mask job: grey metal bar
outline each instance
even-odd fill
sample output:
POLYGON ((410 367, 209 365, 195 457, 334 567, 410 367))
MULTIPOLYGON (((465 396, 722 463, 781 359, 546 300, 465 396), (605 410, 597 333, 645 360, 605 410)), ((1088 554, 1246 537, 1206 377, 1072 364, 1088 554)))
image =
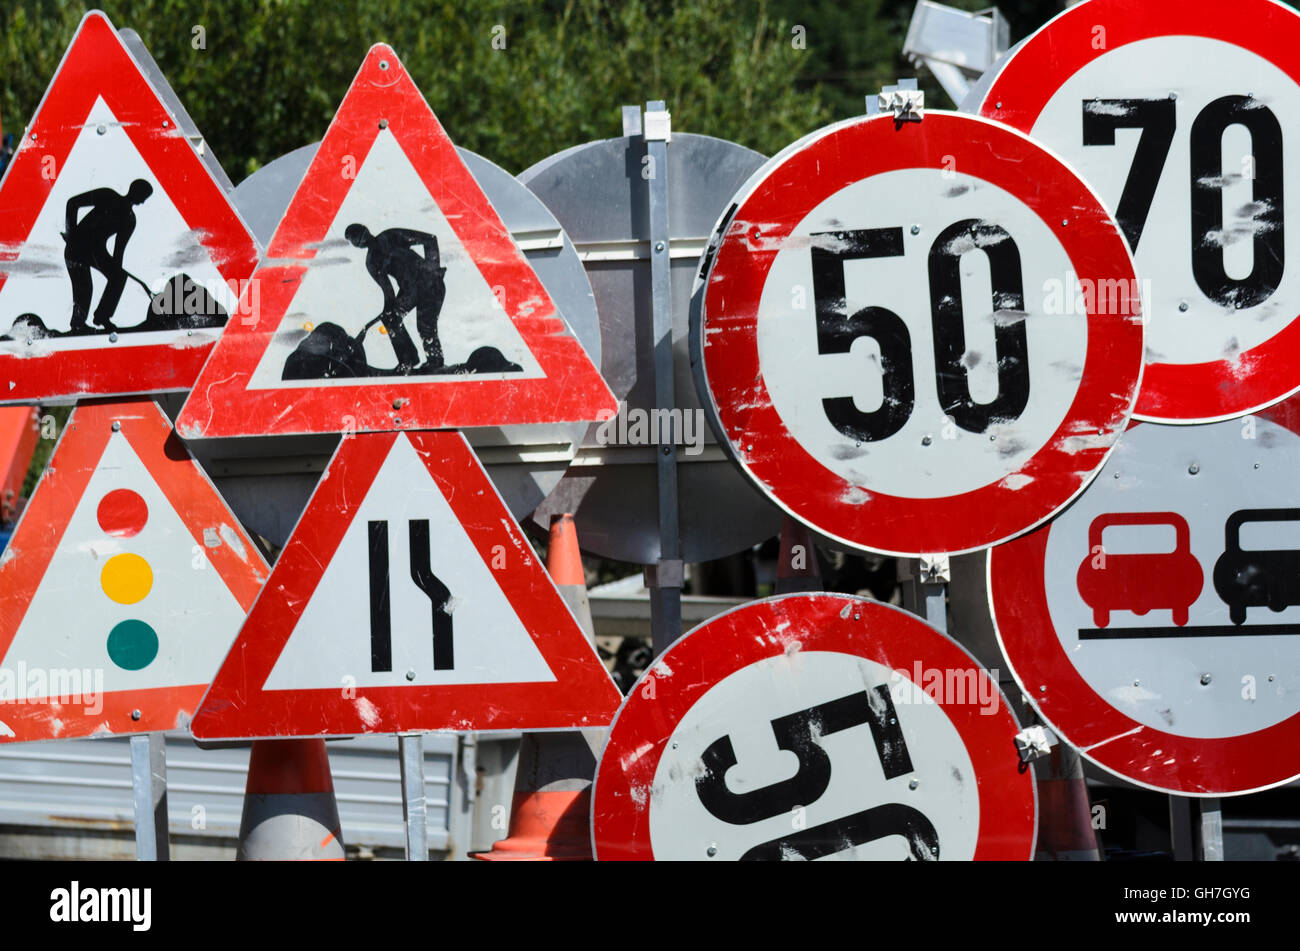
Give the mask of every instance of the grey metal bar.
MULTIPOLYGON (((670 410, 676 405, 674 372, 668 193, 668 155, 669 118, 664 101, 647 102, 643 136, 649 161, 646 165, 651 252, 652 337, 654 345, 655 408, 670 410)), ((658 565, 646 573, 650 591, 653 648, 658 655, 681 635, 681 602, 682 570, 680 550, 676 437, 671 413, 660 413, 663 430, 657 434, 658 515, 660 548, 658 565)))
POLYGON ((398 734, 401 773, 403 813, 406 837, 406 857, 408 861, 428 861, 427 805, 425 795, 423 743, 422 733, 398 734))
POLYGON ((1198 800, 1200 816, 1199 828, 1201 847, 1201 861, 1224 861, 1223 821, 1220 800, 1216 798, 1198 800))
POLYGON ((946 601, 947 593, 947 583, 921 583, 920 587, 924 598, 923 616, 930 625, 943 633, 948 634, 946 601))
POLYGON ((131 767, 135 820, 137 859, 141 861, 165 861, 169 859, 168 817, 167 806, 165 737, 158 733, 134 735, 130 739, 131 767))

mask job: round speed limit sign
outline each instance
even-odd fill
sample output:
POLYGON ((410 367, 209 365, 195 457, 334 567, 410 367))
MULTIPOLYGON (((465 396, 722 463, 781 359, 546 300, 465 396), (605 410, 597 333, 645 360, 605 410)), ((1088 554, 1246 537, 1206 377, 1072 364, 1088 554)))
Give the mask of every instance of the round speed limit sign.
POLYGON ((1119 227, 1089 188, 1063 161, 1019 132, 989 120, 929 111, 920 122, 897 122, 889 115, 852 120, 823 129, 789 147, 752 176, 717 229, 695 290, 693 328, 697 381, 739 464, 779 506, 823 534, 853 547, 900 555, 971 551, 1008 539, 1044 521, 1086 486, 1127 422, 1140 382, 1143 334, 1137 278, 1119 227))
POLYGON ((1300 14, 1272 0, 1181 0, 1177 3, 1135 3, 1130 0, 1088 0, 1059 15, 1022 44, 963 107, 1018 127, 1062 154, 1085 176, 1115 213, 1135 256, 1147 312, 1147 367, 1135 415, 1156 421, 1207 422, 1239 416, 1276 402, 1300 387, 1300 269, 1294 264, 1296 223, 1300 223, 1300 140, 1294 118, 1300 111, 1300 14))
POLYGON ((596 775, 592 798, 593 852, 599 860, 781 860, 786 859, 1027 860, 1034 855, 1036 796, 1032 770, 1023 770, 1015 744, 1018 727, 996 682, 959 645, 900 608, 849 595, 817 593, 770 598, 733 609, 703 624, 673 644, 635 684, 616 717, 596 775))

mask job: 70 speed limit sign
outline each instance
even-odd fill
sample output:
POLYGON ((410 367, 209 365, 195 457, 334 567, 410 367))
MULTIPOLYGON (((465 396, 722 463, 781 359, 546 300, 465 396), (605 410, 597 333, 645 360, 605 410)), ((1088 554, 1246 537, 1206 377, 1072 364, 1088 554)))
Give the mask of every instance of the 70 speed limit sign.
POLYGON ((1126 423, 1138 391, 1144 349, 1140 297, 1131 257, 1116 223, 1095 194, 1063 161, 1019 132, 998 123, 965 115, 929 112, 920 123, 897 123, 888 115, 852 120, 819 131, 792 145, 755 173, 718 226, 695 290, 692 331, 697 381, 739 464, 774 502, 815 529, 850 546, 903 555, 975 550, 1012 537, 1049 518, 1087 485, 1126 423))
POLYGON ((1088 0, 1059 15, 1021 45, 962 107, 1013 125, 1060 152, 1089 180, 1116 214, 1149 294, 1142 301, 1148 313, 1147 368, 1135 415, 1156 421, 1207 422, 1242 415, 1276 402, 1300 387, 1300 269, 1292 263, 1300 174, 1294 117, 1300 110, 1300 14, 1272 0, 1181 0, 1177 3, 1134 3, 1129 0, 1088 0))

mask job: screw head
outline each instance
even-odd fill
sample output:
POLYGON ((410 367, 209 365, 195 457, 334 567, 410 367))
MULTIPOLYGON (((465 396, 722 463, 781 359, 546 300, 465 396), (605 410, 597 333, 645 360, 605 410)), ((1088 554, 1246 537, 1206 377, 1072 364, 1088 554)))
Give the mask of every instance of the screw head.
POLYGON ((1199 474, 1199 465, 1195 463, 1191 463, 1188 468, 1188 473, 1193 476, 1199 474))
POLYGON ((416 678, 416 671, 413 669, 408 669, 405 675, 407 680, 413 682, 416 678))
POLYGON ((1203 673, 1200 678, 1200 683, 1203 685, 1209 685, 1212 680, 1211 674, 1207 673, 1203 673))
POLYGON ((1000 110, 1003 106, 1003 102, 999 101, 995 103, 995 108, 1000 110))
POLYGON ((378 65, 381 70, 387 70, 389 67, 389 63, 385 60, 381 60, 378 65))
POLYGON ((111 332, 109 335, 109 339, 110 343, 116 343, 119 335, 115 332, 111 332))
POLYGON ((664 241, 658 241, 655 245, 656 252, 663 252, 666 246, 664 241))
POLYGON ((1133 682, 1133 686, 1137 687, 1140 686, 1140 680, 1135 679, 1133 682))
POLYGON ((1040 693, 1045 693, 1047 689, 1045 685, 1040 685, 1039 689, 1040 693))
POLYGON ((1189 310, 1189 302, 1186 300, 1181 300, 1178 305, 1179 312, 1185 312, 1189 310))
POLYGON ((142 714, 139 708, 131 711, 131 719, 134 721, 140 721, 142 714))
POLYGON ((923 446, 928 446, 932 444, 932 437, 926 434, 921 441, 923 446))
POLYGON ((915 779, 911 779, 909 782, 909 789, 914 790, 919 787, 919 780, 915 779))
POLYGON ((1061 219, 1061 224, 1063 227, 1068 225, 1069 222, 1068 219, 1061 219))
POLYGON ((114 433, 120 431, 121 427, 120 421, 114 420, 111 425, 111 429, 114 433))
POLYGON ((715 857, 718 851, 716 844, 710 844, 710 845, 706 850, 706 854, 710 857, 715 857))
POLYGON ((404 398, 398 398, 393 400, 392 407, 395 410, 400 410, 404 405, 406 401, 404 398))
POLYGON ((1178 97, 1178 93, 1175 91, 1170 91, 1168 98, 1175 101, 1178 97))
POLYGON ((911 234, 916 235, 920 233, 920 225, 914 224, 910 227, 911 234))
POLYGON ((106 126, 103 124, 99 124, 96 129, 97 135, 102 135, 106 134, 106 126))
POLYGON ((377 126, 381 129, 386 129, 388 126, 388 119, 380 119, 377 126))

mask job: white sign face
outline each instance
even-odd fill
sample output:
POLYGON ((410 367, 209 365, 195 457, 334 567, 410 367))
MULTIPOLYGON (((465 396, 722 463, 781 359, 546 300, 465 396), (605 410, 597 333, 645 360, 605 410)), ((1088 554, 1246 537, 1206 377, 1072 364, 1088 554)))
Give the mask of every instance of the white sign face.
MULTIPOLYGON (((828 652, 807 652, 757 662, 725 678, 698 701, 673 731, 656 774, 650 809, 650 835, 655 858, 667 860, 737 860, 770 842, 780 843, 796 832, 829 824, 854 834, 844 816, 860 817, 863 829, 874 823, 866 817, 870 807, 894 805, 894 813, 875 820, 877 837, 826 856, 841 860, 903 860, 921 858, 969 860, 974 856, 979 825, 979 805, 974 772, 960 736, 940 707, 916 684, 871 661, 851 655, 828 652), (820 744, 833 765, 826 790, 816 797, 811 789, 791 807, 743 824, 722 805, 730 802, 738 813, 747 794, 751 800, 789 781, 800 760, 773 732, 772 722, 808 710, 814 718, 839 705, 855 723, 839 730, 826 721, 820 744), (850 709, 883 704, 887 696, 897 715, 910 768, 901 779, 900 767, 876 746, 867 717, 853 718, 850 709), (723 752, 719 744, 727 744, 736 761, 710 795, 702 795, 698 783, 678 780, 723 752)), ((781 858, 801 858, 799 843, 791 841, 781 858)))
POLYGON ((264 685, 264 690, 325 689, 347 684, 358 687, 414 687, 430 685, 552 682, 556 679, 500 587, 405 435, 397 437, 264 685), (374 663, 376 632, 371 616, 377 599, 372 574, 378 584, 386 584, 386 662, 374 663), (431 628, 431 612, 446 616, 446 629, 431 628), (440 609, 430 604, 435 590, 448 592, 440 609), (423 589, 416 579, 417 573, 427 579, 423 589))
POLYGON ((1051 152, 1012 128, 968 115, 928 112, 920 125, 877 116, 834 124, 793 145, 753 175, 717 227, 694 293, 692 324, 697 380, 738 463, 778 506, 824 534, 849 545, 895 555, 963 552, 994 545, 1047 519, 1088 483, 1127 422, 1136 398, 1142 365, 1141 289, 1116 222, 1082 179, 1051 152))
POLYGON ((1127 433, 1095 485, 1053 523, 1047 545, 1047 601, 1056 635, 1081 676, 1112 704, 1139 723, 1188 737, 1226 737, 1258 731, 1300 713, 1300 672, 1291 661, 1300 642, 1300 578, 1284 567, 1300 544, 1300 510, 1297 506, 1296 473, 1300 472, 1300 435, 1268 420, 1250 418, 1195 428, 1144 424, 1127 433), (1255 585, 1264 582, 1275 588, 1276 600, 1255 585))
POLYGON ((1202 795, 1244 793, 1278 785, 1300 774, 1295 734, 1300 723, 1300 673, 1293 664, 1300 638, 1300 513, 1294 481, 1300 466, 1300 408, 1293 399, 1258 416, 1197 426, 1140 423, 1128 430, 1092 486, 1050 524, 990 553, 989 584, 998 636, 1018 681, 1046 721, 1097 764, 1145 787, 1202 795))
MULTIPOLYGON (((2 663, 11 676, 21 665, 29 671, 74 668, 102 671, 104 692, 131 691, 206 683, 220 664, 246 614, 123 435, 114 432, 72 516, 2 663)), ((44 679, 13 677, 17 700, 47 696, 44 679)), ((215 526, 206 541, 213 546, 229 543, 244 559, 243 543, 231 525, 215 526)), ((6 560, 22 554, 12 547, 3 556, 6 560)))
MULTIPOLYGON (((445 367, 462 367, 479 348, 492 347, 513 369, 495 372, 489 369, 474 370, 475 379, 527 378, 544 375, 497 296, 506 294, 506 287, 490 288, 392 133, 383 129, 355 172, 355 177, 313 259, 308 262, 288 309, 252 376, 249 388, 301 387, 301 379, 292 372, 292 358, 314 329, 327 320, 360 344, 369 373, 317 379, 317 385, 349 386, 365 381, 387 386, 404 358, 407 372, 421 373, 432 358, 429 352, 435 340, 445 367), (366 230, 373 247, 355 245, 348 236, 358 225, 366 230)), ((464 378, 446 374, 448 381, 464 378)))
POLYGON ((1256 411, 1300 389, 1300 269, 1288 265, 1288 232, 1296 232, 1300 168, 1293 159, 1300 142, 1291 118, 1300 108, 1300 67, 1293 52, 1300 41, 1300 14, 1272 0, 1240 0, 1226 17, 1221 6, 1204 0, 1187 0, 1175 5, 1135 5, 1124 0, 1091 0, 1056 17, 1009 56, 969 105, 983 116, 1010 123, 1057 151, 1084 175, 1116 217, 1133 252, 1145 291, 1147 370, 1135 415, 1156 421, 1209 422, 1256 411))
POLYGON ((592 798, 593 847, 600 860, 1024 860, 1033 852, 1036 807, 1032 773, 1022 770, 1013 741, 1018 729, 996 684, 957 644, 900 609, 847 595, 818 593, 763 599, 721 614, 675 642, 633 686, 618 714, 597 771, 592 798))
POLYGON ((767 386, 779 417, 815 460, 866 492, 917 498, 950 498, 1011 477, 1010 487, 1021 487, 1020 469, 1054 436, 1077 394, 1087 351, 1087 311, 1072 306, 1081 293, 1069 256, 1049 225, 1023 202, 992 183, 953 171, 905 168, 857 182, 824 200, 796 226, 776 256, 764 287, 758 317, 758 350, 767 386), (819 254, 839 256, 847 314, 878 307, 874 320, 879 337, 863 334, 843 348, 820 300, 839 295, 825 284, 834 273, 818 269, 819 254), (876 228, 896 234, 902 245, 888 254, 863 255, 841 236, 847 221, 866 234, 876 228), (945 410, 937 381, 952 381, 954 367, 968 389, 965 413, 945 410), (948 301, 944 316, 937 319, 935 301, 948 301), (956 361, 935 361, 951 348, 956 361))
POLYGON ((1130 43, 1083 67, 1059 88, 1032 127, 1032 135, 1062 152, 1090 182, 1111 209, 1133 209, 1118 216, 1134 250, 1138 273, 1150 286, 1147 360, 1154 363, 1195 364, 1239 357, 1262 344, 1295 320, 1300 293, 1300 268, 1285 268, 1283 195, 1300 195, 1300 163, 1286 160, 1300 144, 1284 117, 1300 114, 1300 86, 1264 58, 1227 43, 1203 37, 1171 36, 1130 43))
MULTIPOLYGON (((189 226, 129 138, 121 123, 101 98, 95 102, 62 167, 50 166, 56 177, 28 238, 12 263, 3 264, 7 277, 0 290, 0 352, 36 357, 52 350, 99 349, 110 330, 124 335, 121 344, 157 344, 188 337, 185 327, 211 328, 200 340, 209 344, 236 305, 239 286, 231 287, 214 266, 210 251, 201 244, 201 234, 189 226), (186 274, 221 310, 205 306, 207 320, 175 322, 161 311, 171 309, 169 281, 186 274)), ((186 343, 196 342, 191 331, 186 343)))

